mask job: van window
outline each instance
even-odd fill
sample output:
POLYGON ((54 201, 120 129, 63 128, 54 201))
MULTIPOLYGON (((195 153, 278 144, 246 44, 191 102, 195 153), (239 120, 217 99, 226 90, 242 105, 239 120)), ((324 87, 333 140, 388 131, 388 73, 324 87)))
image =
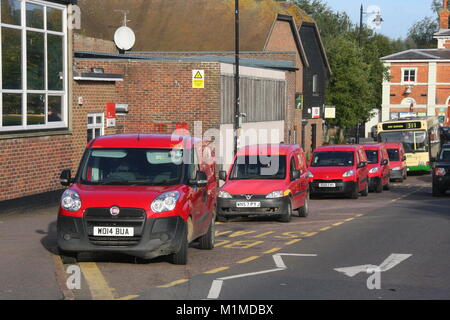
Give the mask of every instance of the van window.
POLYGON ((387 149, 387 152, 389 156, 389 160, 392 161, 400 161, 400 159, 399 150, 397 149, 387 149))
POLYGON ((291 158, 290 169, 290 176, 292 181, 293 179, 293 174, 295 170, 297 170, 296 166, 295 159, 294 157, 291 158))
POLYGON ((377 150, 365 150, 365 151, 368 161, 369 164, 377 164, 378 162, 378 154, 379 154, 377 150))
POLYGON ((157 149, 95 149, 89 151, 80 167, 83 168, 81 172, 81 183, 95 185, 172 185, 179 184, 183 177, 184 165, 182 160, 183 156, 183 150, 157 149))
POLYGON ((232 170, 230 177, 231 180, 250 179, 286 179, 286 156, 238 156, 232 170))
POLYGON ((314 153, 312 164, 311 163, 312 167, 323 167, 344 166, 353 166, 354 162, 354 152, 350 151, 323 151, 314 153))
POLYGON ((445 148, 447 149, 442 149, 439 160, 446 162, 450 162, 450 149, 445 148))

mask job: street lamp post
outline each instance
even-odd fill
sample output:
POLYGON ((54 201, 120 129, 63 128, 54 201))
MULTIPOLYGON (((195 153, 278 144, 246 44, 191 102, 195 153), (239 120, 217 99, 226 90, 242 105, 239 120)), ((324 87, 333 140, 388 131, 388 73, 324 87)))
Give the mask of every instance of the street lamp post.
POLYGON ((235 0, 235 112, 234 117, 235 115, 234 124, 234 154, 237 154, 239 133, 241 124, 240 121, 241 116, 240 111, 240 61, 239 57, 240 51, 240 47, 239 16, 239 0, 235 0))

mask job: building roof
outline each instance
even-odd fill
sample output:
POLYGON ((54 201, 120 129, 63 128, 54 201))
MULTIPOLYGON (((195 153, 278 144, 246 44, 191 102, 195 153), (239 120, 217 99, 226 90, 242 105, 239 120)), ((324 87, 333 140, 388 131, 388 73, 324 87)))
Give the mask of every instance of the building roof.
MULTIPOLYGON (((112 40, 115 30, 122 25, 123 13, 116 11, 125 9, 129 11, 127 18, 131 21, 127 25, 136 32, 136 43, 133 51, 175 52, 180 51, 233 51, 235 46, 234 22, 234 1, 230 0, 126 0, 126 7, 123 0, 78 0, 78 4, 81 8, 83 20, 81 34, 100 39, 112 40)), ((302 10, 292 4, 268 0, 240 0, 241 51, 263 51, 275 21, 281 15, 292 17, 298 27, 303 21, 314 22, 302 10)))
MULTIPOLYGON (((234 57, 208 55, 202 56, 180 57, 154 56, 123 54, 117 54, 96 52, 75 51, 75 58, 90 59, 126 60, 158 61, 188 62, 216 62, 221 63, 234 64, 235 62, 234 57)), ((241 58, 239 63, 243 66, 258 68, 276 69, 279 70, 293 71, 297 70, 295 63, 291 61, 271 60, 255 59, 241 58)))
POLYGON ((450 29, 445 29, 441 30, 433 35, 436 37, 437 35, 437 37, 442 36, 450 36, 450 29))
MULTIPOLYGON (((318 26, 315 22, 311 22, 305 21, 301 24, 300 30, 301 33, 302 29, 301 28, 313 28, 319 47, 322 59, 327 70, 329 78, 332 74, 332 72, 330 64, 323 43, 318 26)), ((305 43, 305 39, 302 39, 302 43, 303 43, 305 48, 306 48, 305 43)))
POLYGON ((404 51, 380 58, 384 61, 407 60, 421 60, 426 61, 435 60, 439 61, 440 60, 450 60, 450 49, 412 49, 404 51))

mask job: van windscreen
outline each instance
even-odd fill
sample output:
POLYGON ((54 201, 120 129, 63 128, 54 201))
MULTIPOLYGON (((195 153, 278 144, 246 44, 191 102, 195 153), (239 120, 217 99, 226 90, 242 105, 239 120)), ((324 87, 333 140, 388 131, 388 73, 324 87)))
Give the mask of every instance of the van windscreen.
POLYGON ((286 156, 281 156, 275 155, 273 156, 238 156, 234 165, 230 177, 231 180, 252 179, 279 179, 281 180, 286 178, 286 156))
POLYGON ((349 166, 353 166, 354 162, 354 152, 350 151, 322 151, 320 152, 315 152, 313 158, 311 166, 314 167, 326 167, 343 166, 341 167, 349 166))
POLYGON ((390 162, 391 161, 400 161, 399 150, 397 149, 387 149, 388 154, 390 162))
POLYGON ((157 149, 94 149, 89 151, 82 164, 81 179, 81 184, 102 185, 172 185, 179 184, 182 178, 183 170, 183 150, 157 149))
POLYGON ((365 150, 365 151, 368 161, 369 164, 376 164, 380 161, 378 161, 378 156, 379 152, 376 150, 365 150))

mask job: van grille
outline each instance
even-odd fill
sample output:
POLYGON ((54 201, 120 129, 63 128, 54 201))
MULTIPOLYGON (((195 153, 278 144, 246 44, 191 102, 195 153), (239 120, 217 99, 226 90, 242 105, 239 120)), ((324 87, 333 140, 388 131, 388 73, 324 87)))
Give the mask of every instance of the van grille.
POLYGON ((95 245, 104 246, 117 246, 121 247, 128 246, 134 246, 138 244, 142 237, 146 216, 145 210, 133 208, 120 208, 120 213, 116 216, 112 216, 110 213, 110 208, 90 208, 85 211, 84 219, 88 237, 90 242, 95 245), (94 227, 130 227, 134 228, 134 237, 104 237, 94 236, 94 227))

